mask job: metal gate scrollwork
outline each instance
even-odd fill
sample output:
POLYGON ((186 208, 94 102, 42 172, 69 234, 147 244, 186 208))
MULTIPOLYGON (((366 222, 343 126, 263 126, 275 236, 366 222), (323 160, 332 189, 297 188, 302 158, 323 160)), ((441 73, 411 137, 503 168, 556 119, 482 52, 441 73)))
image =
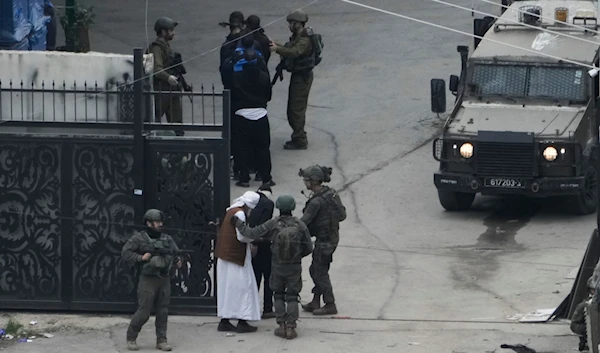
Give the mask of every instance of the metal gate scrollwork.
POLYGON ((0 290, 2 297, 17 300, 35 299, 40 300, 60 300, 61 274, 61 220, 60 205, 61 201, 60 164, 60 150, 58 144, 48 143, 37 144, 4 142, 0 144, 0 187, 3 191, 0 195, 0 276, 0 290))
POLYGON ((150 147, 156 163, 156 189, 156 200, 158 207, 169 216, 166 227, 181 248, 195 250, 194 256, 187 256, 181 270, 177 271, 177 275, 172 283, 173 297, 180 297, 201 299, 212 296, 213 282, 210 272, 214 265, 214 260, 212 256, 212 242, 214 238, 214 228, 208 224, 214 217, 215 212, 214 193, 214 157, 213 153, 197 152, 185 152, 163 151, 157 146, 150 147))
POLYGON ((182 122, 174 123, 149 118, 155 114, 152 97, 157 94, 144 76, 143 49, 135 48, 133 58, 133 69, 124 83, 101 92, 96 84, 85 83, 79 88, 33 88, 0 87, 0 94, 14 110, 0 110, 2 129, 0 133, 0 309, 122 312, 131 313, 135 310, 139 268, 132 268, 122 262, 120 251, 136 230, 144 229, 143 214, 150 208, 162 209, 169 217, 164 230, 172 236, 181 249, 193 251, 184 255, 184 266, 176 271, 172 284, 170 312, 186 314, 214 313, 216 309, 216 292, 213 247, 217 229, 211 223, 222 217, 229 201, 230 95, 226 89, 223 93, 210 92, 200 85, 200 92, 169 92, 184 102, 182 122), (25 103, 32 114, 22 111, 25 103), (194 109, 202 114, 194 120, 194 109))
POLYGON ((132 148, 128 146, 109 144, 73 144, 73 255, 74 301, 129 301, 135 290, 134 273, 120 263, 120 255, 122 247, 132 234, 131 225, 135 223, 135 211, 132 198, 134 161, 132 148))

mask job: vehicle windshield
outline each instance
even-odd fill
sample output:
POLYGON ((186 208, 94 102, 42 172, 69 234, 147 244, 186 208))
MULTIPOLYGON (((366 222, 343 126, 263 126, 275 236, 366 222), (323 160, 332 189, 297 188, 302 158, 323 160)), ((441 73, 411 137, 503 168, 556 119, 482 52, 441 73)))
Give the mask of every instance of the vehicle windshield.
POLYGON ((537 99, 566 100, 573 102, 586 102, 588 98, 588 88, 586 76, 583 67, 568 66, 530 65, 500 64, 488 64, 478 63, 475 64, 471 83, 476 85, 472 94, 479 96, 500 96, 512 98, 537 99))

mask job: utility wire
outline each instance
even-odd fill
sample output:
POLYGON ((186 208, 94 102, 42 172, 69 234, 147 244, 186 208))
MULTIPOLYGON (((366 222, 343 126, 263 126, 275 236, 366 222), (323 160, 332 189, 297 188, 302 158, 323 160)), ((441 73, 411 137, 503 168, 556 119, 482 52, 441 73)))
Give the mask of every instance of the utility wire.
MULTIPOLYGON (((579 37, 560 32, 547 29, 537 26, 531 25, 517 21, 502 18, 503 22, 504 21, 511 23, 522 25, 522 26, 531 28, 560 36, 566 37, 600 46, 600 42, 579 37)), ((469 9, 469 8, 454 4, 445 1, 439 0, 430 0, 430 1, 442 4, 471 12, 472 11, 476 13, 491 17, 498 19, 501 19, 501 16, 496 16, 492 14, 481 11, 469 9)))
POLYGON ((424 24, 461 34, 472 37, 506 46, 532 53, 542 56, 584 67, 591 69, 595 69, 595 67, 590 65, 564 58, 544 53, 530 49, 491 39, 480 36, 448 27, 415 18, 390 11, 375 7, 349 0, 337 0, 339 1, 364 8, 398 17, 424 24))
MULTIPOLYGON (((402 18, 448 31, 457 33, 506 46, 525 51, 557 60, 592 69, 596 68, 590 65, 581 63, 557 56, 543 53, 530 49, 510 44, 476 35, 445 26, 422 20, 408 16, 349 0, 338 0, 346 3, 402 18)), ((244 37, 260 30, 259 28, 231 41, 226 42, 219 46, 192 57, 178 64, 170 66, 160 71, 154 72, 137 80, 125 84, 114 86, 118 88, 131 85, 139 81, 152 77, 157 74, 204 56, 220 48, 225 45, 235 42, 244 37)), ((87 99, 89 96, 93 96, 111 91, 106 90, 104 91, 96 91, 92 93, 88 93, 87 96, 73 101, 73 103, 87 99)), ((287 16, 287 14, 266 24, 262 28, 267 27, 281 20, 287 16)), ((314 0, 297 10, 303 9, 316 3, 321 0, 314 0)), ((536 29, 547 32, 549 31, 541 27, 536 29)), ((586 29, 585 27, 570 25, 574 27, 586 29)), ((569 25, 569 23, 558 21, 557 22, 569 25)), ((588 30, 589 32, 599 33, 599 32, 588 30)), ((491 2, 486 0, 480 0, 478 1, 491 2)), ((559 32, 558 35, 566 35, 559 32)), ((502 6, 508 8, 507 6, 501 5, 502 6)), ((600 43, 594 43, 598 45, 600 43)))
POLYGON ((554 21, 555 23, 559 23, 563 25, 575 28, 580 29, 596 34, 600 34, 600 32, 586 27, 577 25, 573 23, 570 23, 558 20, 551 17, 541 16, 527 12, 527 11, 516 8, 512 8, 508 5, 504 5, 501 3, 488 0, 478 0, 478 1, 491 4, 515 11, 521 13, 527 14, 542 19, 554 21))
MULTIPOLYGON (((54 220, 67 220, 80 223, 95 224, 99 227, 104 226, 130 227, 134 229, 143 230, 146 225, 139 225, 132 222, 113 222, 95 219, 60 216, 59 217, 42 214, 19 212, 2 210, 0 213, 0 219, 4 216, 6 223, 6 214, 12 214, 22 216, 25 218, 34 217, 42 217, 54 220)), ((337 248, 343 248, 359 250, 377 251, 391 253, 400 253, 405 254, 427 256, 451 258, 458 258, 464 260, 479 260, 481 257, 473 256, 469 256, 422 252, 418 251, 404 250, 388 249, 364 246, 339 244, 337 248)), ((207 236, 212 239, 217 234, 216 225, 209 224, 203 228, 215 227, 215 231, 206 231, 177 228, 164 227, 162 228, 165 233, 173 233, 180 232, 190 234, 195 234, 207 236)), ((554 267, 569 268, 573 268, 574 265, 561 264, 555 263, 547 263, 527 261, 509 260, 503 260, 499 259, 498 262, 530 265, 554 267)), ((4 241, 4 249, 8 249, 8 241, 4 241)), ((291 243, 304 244, 308 242, 295 241, 291 243)), ((596 267, 586 267, 586 269, 592 269, 596 267)))

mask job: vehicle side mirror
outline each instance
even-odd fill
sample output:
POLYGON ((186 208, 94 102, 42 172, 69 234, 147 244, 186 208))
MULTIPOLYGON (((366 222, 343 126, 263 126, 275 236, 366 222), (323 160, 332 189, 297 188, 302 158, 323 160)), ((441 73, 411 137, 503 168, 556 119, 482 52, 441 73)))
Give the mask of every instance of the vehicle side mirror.
POLYGON ((432 112, 437 113, 444 113, 446 110, 446 87, 445 80, 441 79, 431 79, 431 106, 432 112))
POLYGON ((456 95, 457 91, 458 93, 459 81, 459 77, 455 75, 451 75, 450 77, 449 84, 449 89, 452 93, 456 95))

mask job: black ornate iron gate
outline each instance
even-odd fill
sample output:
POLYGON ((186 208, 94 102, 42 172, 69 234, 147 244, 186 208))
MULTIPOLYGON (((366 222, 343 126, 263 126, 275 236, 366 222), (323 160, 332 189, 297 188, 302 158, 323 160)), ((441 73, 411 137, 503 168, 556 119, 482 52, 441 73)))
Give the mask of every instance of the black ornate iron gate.
POLYGON ((213 263, 213 251, 216 228, 212 222, 220 219, 229 202, 229 92, 212 93, 171 93, 184 104, 190 96, 192 112, 201 105, 203 123, 197 123, 187 109, 182 124, 165 124, 147 119, 152 97, 163 93, 148 91, 148 77, 143 77, 141 49, 134 50, 134 80, 108 90, 59 90, 65 103, 69 94, 84 96, 86 120, 68 121, 65 106, 65 119, 35 119, 22 115, 17 119, 13 114, 14 98, 32 105, 55 91, 36 88, 4 88, 0 80, 0 121, 5 131, 0 136, 0 309, 24 309, 131 312, 135 309, 137 273, 120 262, 120 253, 123 245, 140 225, 143 214, 147 208, 160 208, 170 217, 166 226, 181 248, 194 250, 172 281, 171 313, 215 313, 216 305, 215 267, 213 263), (106 100, 107 121, 88 119, 88 102, 101 96, 106 100), (185 130, 186 136, 161 136, 155 131, 185 130), (212 101, 213 120, 207 123, 205 109, 212 101), (111 103, 118 119, 111 121, 111 103), (224 112, 217 122, 216 111, 224 112), (11 114, 7 119, 6 113, 9 103, 11 114))

